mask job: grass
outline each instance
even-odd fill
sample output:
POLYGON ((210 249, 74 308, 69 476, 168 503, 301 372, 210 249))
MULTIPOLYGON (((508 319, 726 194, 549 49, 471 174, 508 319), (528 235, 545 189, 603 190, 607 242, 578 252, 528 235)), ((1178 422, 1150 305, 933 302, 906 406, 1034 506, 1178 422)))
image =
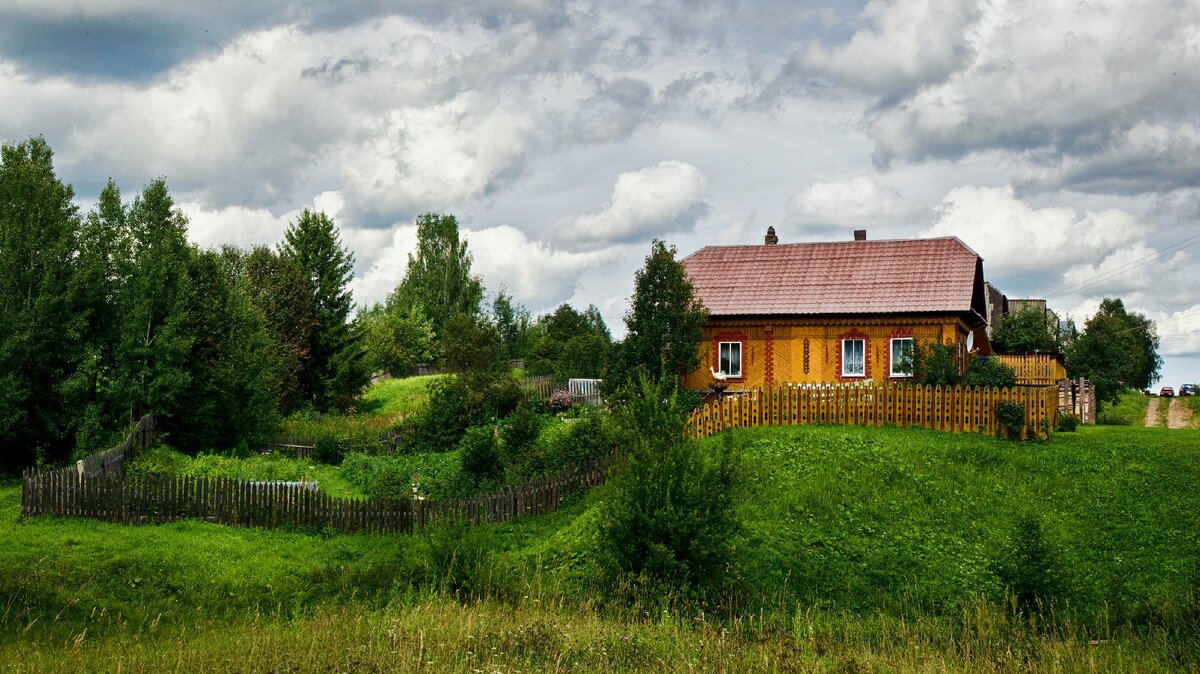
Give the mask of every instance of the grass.
POLYGON ((206 670, 675 671, 694 669, 737 671, 1181 671, 1200 669, 1200 447, 1195 432, 1133 427, 1083 427, 1044 443, 1017 443, 969 434, 828 426, 738 431, 731 438, 743 458, 746 486, 738 493, 746 531, 736 542, 735 568, 725 604, 715 614, 669 598, 632 596, 599 583, 597 529, 607 488, 596 489, 553 515, 464 530, 441 530, 414 536, 336 535, 321 531, 269 532, 191 522, 135 527, 57 518, 19 519, 19 487, 0 486, 0 660, 16 671, 206 670), (1015 556, 1017 522, 1024 516, 1038 520, 1056 584, 1041 615, 1010 602, 999 570, 1015 556))
POLYGON ((428 402, 428 384, 446 375, 431 375, 394 379, 385 379, 371 386, 358 401, 356 408, 357 413, 384 416, 406 416, 417 411, 428 402))
POLYGON ((1097 416, 1097 423, 1101 425, 1140 426, 1144 424, 1150 397, 1144 395, 1137 391, 1131 389, 1123 392, 1115 405, 1110 405, 1106 403, 1101 406, 1097 416))
POLYGON ((130 469, 134 474, 156 474, 195 477, 220 477, 246 481, 271 481, 316 482, 321 490, 335 497, 362 497, 366 495, 352 483, 344 478, 339 467, 307 460, 287 457, 279 453, 258 454, 247 457, 235 457, 212 454, 202 454, 192 457, 166 446, 159 445, 149 449, 135 460, 130 469))

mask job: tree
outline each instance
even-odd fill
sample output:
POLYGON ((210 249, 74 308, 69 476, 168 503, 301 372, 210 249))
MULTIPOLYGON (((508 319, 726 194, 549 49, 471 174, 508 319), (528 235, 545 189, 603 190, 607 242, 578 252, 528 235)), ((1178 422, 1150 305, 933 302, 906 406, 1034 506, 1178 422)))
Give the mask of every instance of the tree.
POLYGON ((661 373, 680 378, 699 366, 699 346, 702 339, 702 328, 707 320, 707 311, 696 297, 693 286, 682 265, 675 260, 676 249, 657 239, 652 242, 651 253, 646 257, 644 267, 635 274, 635 287, 630 309, 624 318, 627 334, 620 348, 617 364, 618 371, 611 372, 607 377, 610 386, 627 381, 639 370, 655 378, 661 373))
POLYGON ((78 253, 80 222, 71 187, 61 182, 54 173, 51 148, 40 136, 15 145, 5 144, 0 150, 0 437, 5 438, 0 454, 11 469, 30 464, 36 458, 60 459, 66 457, 73 440, 74 411, 65 408, 60 389, 83 361, 87 306, 73 281, 78 253))
POLYGON ((354 257, 342 244, 334 223, 322 212, 315 212, 305 209, 294 223, 290 224, 280 249, 281 255, 295 262, 303 273, 315 324, 309 340, 307 357, 299 379, 304 396, 317 410, 325 411, 345 405, 362 391, 369 379, 360 329, 349 321, 353 303, 349 287, 353 275, 354 257))
POLYGON ((112 394, 120 403, 127 421, 147 413, 169 415, 189 381, 188 359, 193 339, 187 328, 189 289, 188 269, 191 263, 192 250, 186 239, 187 218, 174 205, 165 181, 160 178, 147 185, 128 208, 129 251, 118 263, 123 281, 118 291, 117 304, 120 321, 120 334, 116 348, 112 394))
POLYGON ((1116 403, 1122 392, 1130 388, 1141 389, 1149 387, 1158 377, 1163 359, 1158 355, 1159 339, 1154 322, 1139 313, 1128 313, 1120 299, 1104 299, 1096 314, 1086 321, 1083 330, 1068 350, 1066 364, 1070 377, 1085 377, 1095 384, 1098 401, 1116 403))
POLYGON ((603 374, 611 344, 610 334, 595 306, 590 306, 586 312, 580 313, 568 304, 562 304, 551 314, 538 319, 539 337, 528 358, 527 367, 530 373, 536 375, 551 374, 558 382, 572 378, 595 378, 603 374))
POLYGON ((514 304, 510 295, 502 288, 497 294, 493 301, 491 309, 492 319, 500 334, 503 350, 506 357, 511 360, 526 358, 531 347, 531 317, 529 311, 519 304, 514 304))
POLYGON ((1052 325, 1043 311, 1035 307, 1029 306, 1018 312, 1003 317, 992 338, 992 343, 997 352, 1010 354, 1044 352, 1057 352, 1062 349, 1058 339, 1058 325, 1052 325))
POLYGON ((360 313, 369 365, 372 372, 381 372, 396 376, 405 376, 414 364, 431 360, 434 336, 431 324, 417 306, 401 307, 397 303, 389 302, 383 305, 377 303, 360 313))
POLYGON ((738 482, 737 461, 728 438, 717 448, 705 447, 684 438, 685 411, 678 401, 675 381, 667 376, 656 382, 642 372, 625 405, 618 409, 618 416, 629 431, 630 442, 627 460, 615 477, 600 523, 602 548, 613 575, 648 581, 660 588, 711 590, 721 587, 741 525, 736 515, 735 495, 738 482))
POLYGON ((188 297, 185 329, 191 340, 187 361, 188 379, 166 424, 176 445, 191 451, 231 447, 264 439, 274 425, 275 405, 271 395, 271 365, 268 355, 269 338, 243 287, 227 267, 228 259, 213 251, 193 252, 188 269, 188 297))
POLYGON ((477 316, 483 293, 480 278, 471 275, 472 258, 467 249, 467 243, 460 240, 457 219, 452 215, 427 213, 417 217, 417 250, 415 256, 410 253, 405 277, 394 291, 396 302, 403 306, 418 306, 429 320, 438 339, 445 338, 445 325, 448 319, 457 314, 477 316))
POLYGON ((247 295, 270 339, 266 357, 270 361, 272 376, 271 386, 277 412, 281 417, 303 408, 306 403, 306 394, 302 381, 318 319, 304 271, 294 259, 277 253, 264 246, 258 246, 242 256, 241 262, 237 266, 247 295))

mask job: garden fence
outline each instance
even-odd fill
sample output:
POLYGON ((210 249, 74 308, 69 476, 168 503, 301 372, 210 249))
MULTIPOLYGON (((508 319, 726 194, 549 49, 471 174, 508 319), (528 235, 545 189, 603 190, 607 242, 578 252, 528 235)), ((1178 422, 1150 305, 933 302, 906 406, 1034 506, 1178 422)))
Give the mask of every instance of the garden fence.
POLYGON ((908 385, 814 385, 778 384, 724 396, 703 405, 690 415, 687 428, 692 437, 705 437, 732 428, 779 425, 832 424, 842 425, 919 427, 947 431, 962 431, 996 434, 1002 429, 994 411, 998 403, 1006 401, 1024 405, 1025 425, 1022 435, 1027 438, 1047 436, 1057 422, 1058 390, 1057 386, 986 389, 908 385))
MULTIPOLYGON (((74 467, 49 471, 25 470, 22 482, 22 516, 51 515, 83 517, 130 524, 155 523, 192 519, 237 526, 249 526, 272 529, 309 527, 329 528, 344 532, 409 533, 434 524, 457 522, 471 523, 506 522, 522 516, 555 512, 567 495, 606 483, 617 456, 581 463, 519 485, 485 495, 449 501, 374 498, 362 499, 333 497, 304 483, 247 482, 223 478, 147 475, 127 475, 123 469, 81 473, 74 467)), ((139 449, 147 444, 138 438, 134 443, 139 449)))

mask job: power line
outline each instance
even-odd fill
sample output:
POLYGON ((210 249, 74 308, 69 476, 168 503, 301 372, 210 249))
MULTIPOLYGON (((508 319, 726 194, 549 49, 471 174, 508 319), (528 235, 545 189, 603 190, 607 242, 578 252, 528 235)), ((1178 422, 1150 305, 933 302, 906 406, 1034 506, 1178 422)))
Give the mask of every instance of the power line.
POLYGON ((1167 255, 1200 243, 1200 233, 1188 238, 1170 245, 1157 252, 1142 257, 1114 269, 1060 290, 1047 296, 1047 300, 1056 299, 1079 291, 1091 286, 1146 265, 1158 260, 1167 255))

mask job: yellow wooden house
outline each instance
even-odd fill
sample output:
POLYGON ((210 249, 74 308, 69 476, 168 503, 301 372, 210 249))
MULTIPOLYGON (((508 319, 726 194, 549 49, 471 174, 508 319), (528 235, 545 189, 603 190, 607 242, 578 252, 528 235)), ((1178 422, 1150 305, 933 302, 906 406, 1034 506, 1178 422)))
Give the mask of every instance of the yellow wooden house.
POLYGON ((683 380, 687 388, 704 389, 721 378, 732 391, 780 382, 831 383, 906 381, 912 378, 910 359, 914 343, 933 341, 956 345, 962 354, 989 355, 982 258, 956 237, 867 242, 865 230, 856 231, 854 241, 781 244, 770 227, 763 245, 708 246, 681 260, 698 295, 710 314, 700 351, 701 366, 683 380))

